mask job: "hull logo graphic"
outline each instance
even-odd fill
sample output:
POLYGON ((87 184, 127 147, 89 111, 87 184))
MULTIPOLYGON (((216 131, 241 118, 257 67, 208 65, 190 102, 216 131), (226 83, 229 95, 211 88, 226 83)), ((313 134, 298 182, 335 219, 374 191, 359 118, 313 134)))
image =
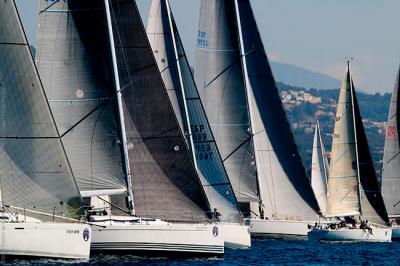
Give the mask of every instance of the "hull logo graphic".
POLYGON ((217 226, 214 226, 213 229, 213 233, 214 237, 217 237, 219 233, 219 230, 217 226))
POLYGON ((88 241, 90 236, 90 233, 88 229, 86 227, 83 232, 83 237, 84 241, 88 241))

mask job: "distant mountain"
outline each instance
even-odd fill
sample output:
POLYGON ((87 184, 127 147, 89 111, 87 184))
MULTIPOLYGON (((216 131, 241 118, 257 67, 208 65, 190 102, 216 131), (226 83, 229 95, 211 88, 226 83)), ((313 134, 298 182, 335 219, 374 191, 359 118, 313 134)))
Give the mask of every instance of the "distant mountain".
POLYGON ((284 83, 293 86, 300 87, 308 89, 312 88, 327 89, 336 89, 340 88, 341 81, 330 76, 312 71, 304 68, 289 64, 282 63, 278 62, 270 61, 271 67, 276 81, 284 83))

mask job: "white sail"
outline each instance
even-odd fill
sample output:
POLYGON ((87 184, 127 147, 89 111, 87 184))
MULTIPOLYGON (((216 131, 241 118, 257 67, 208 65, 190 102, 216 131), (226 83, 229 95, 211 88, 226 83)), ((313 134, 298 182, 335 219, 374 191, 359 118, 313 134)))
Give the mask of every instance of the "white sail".
POLYGON ((327 204, 327 184, 329 165, 327 158, 325 149, 320 131, 319 123, 317 123, 315 127, 315 131, 313 143, 312 159, 311 176, 311 184, 321 212, 323 216, 326 214, 327 204))
POLYGON ((341 86, 335 121, 331 155, 330 169, 328 182, 327 205, 327 210, 328 216, 339 216, 360 215, 361 211, 359 187, 358 166, 356 145, 355 124, 353 112, 352 89, 352 84, 349 67, 348 66, 341 86))
POLYGON ((385 144, 382 171, 382 193, 389 216, 400 216, 400 141, 398 133, 399 127, 399 103, 400 105, 399 97, 400 75, 400 69, 399 69, 392 93, 385 138, 385 144))

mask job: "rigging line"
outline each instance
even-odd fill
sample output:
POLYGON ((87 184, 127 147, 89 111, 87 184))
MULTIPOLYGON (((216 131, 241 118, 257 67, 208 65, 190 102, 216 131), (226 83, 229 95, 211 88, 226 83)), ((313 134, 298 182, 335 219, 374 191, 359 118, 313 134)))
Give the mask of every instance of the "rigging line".
POLYGON ((233 62, 224 69, 214 78, 208 83, 206 84, 205 88, 206 88, 210 85, 215 81, 222 75, 226 72, 236 64, 239 62, 240 62, 240 58, 236 58, 233 62))
POLYGON ((394 161, 395 157, 397 157, 400 153, 400 151, 398 152, 389 160, 388 160, 386 164, 389 164, 393 159, 394 161))
POLYGON ((396 112, 391 116, 390 116, 389 120, 396 116, 397 116, 397 112, 396 112))
POLYGON ((237 147, 222 160, 222 162, 224 162, 238 150, 244 145, 252 139, 253 135, 251 135, 246 139, 237 147))
POLYGON ((97 198, 107 203, 108 204, 110 204, 110 206, 114 207, 127 214, 130 214, 130 212, 125 210, 118 206, 104 199, 99 196, 97 196, 97 198))
POLYGON ((50 8, 56 4, 57 3, 61 1, 59 0, 57 0, 55 1, 45 8, 39 12, 39 16, 40 15, 45 12, 50 8))
POLYGON ((109 100, 105 100, 97 106, 91 111, 68 129, 60 136, 62 138, 67 134, 70 132, 82 122, 92 114, 104 105, 109 100))

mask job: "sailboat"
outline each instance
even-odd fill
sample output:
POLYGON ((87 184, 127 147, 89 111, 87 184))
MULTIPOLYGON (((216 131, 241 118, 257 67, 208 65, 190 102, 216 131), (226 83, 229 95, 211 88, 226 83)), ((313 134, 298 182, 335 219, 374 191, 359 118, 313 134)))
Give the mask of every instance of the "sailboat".
POLYGON ((317 122, 315 129, 314 137, 313 142, 312 161, 311 172, 311 185, 313 190, 321 212, 322 217, 326 215, 327 201, 327 185, 329 166, 328 160, 326 154, 325 148, 322 139, 319 123, 317 122))
POLYGON ((15 1, 0 1, 0 128, 0 188, 1 192, 0 213, 0 254, 2 258, 11 257, 42 257, 80 259, 88 259, 90 251, 91 229, 89 225, 79 222, 82 205, 79 192, 77 187, 56 126, 31 54, 30 48, 21 23, 15 1))
POLYGON ((391 229, 385 225, 388 219, 382 196, 380 192, 363 125, 358 105, 353 82, 350 72, 350 67, 348 62, 345 76, 342 82, 337 109, 332 145, 331 158, 328 183, 327 202, 327 217, 353 217, 353 221, 351 226, 347 226, 343 221, 340 226, 334 225, 328 228, 324 228, 316 227, 308 233, 308 239, 313 240, 338 241, 358 241, 381 242, 390 242, 392 233, 391 229), (367 221, 371 222, 370 229, 365 227, 361 228, 356 225, 356 216, 359 216, 362 224, 367 221))
POLYGON ((385 142, 382 171, 382 186, 381 188, 382 194, 392 227, 392 240, 400 240, 400 196, 399 198, 400 186, 399 177, 400 171, 400 142, 398 134, 399 122, 398 112, 399 108, 399 93, 400 69, 399 69, 392 93, 385 138, 385 142))
POLYGON ((226 245, 251 246, 249 227, 244 225, 235 195, 221 158, 196 86, 170 7, 168 0, 153 0, 150 11, 147 33, 170 99, 181 128, 186 138, 186 142, 192 158, 200 177, 212 210, 216 209, 221 214, 219 228, 224 237, 226 245))
POLYGON ((50 99, 50 104, 55 114, 56 123, 62 127, 63 140, 81 191, 88 197, 93 208, 88 218, 93 225, 92 251, 99 252, 162 253, 196 254, 201 255, 222 255, 224 251, 224 241, 218 225, 212 224, 208 214, 211 209, 191 159, 159 71, 135 2, 119 0, 70 0, 54 2, 41 2, 39 19, 38 50, 37 63, 50 99))
POLYGON ((251 227, 251 234, 256 235, 279 237, 295 237, 306 238, 309 223, 318 220, 318 205, 298 152, 284 112, 252 10, 249 0, 224 1, 220 0, 202 0, 200 6, 200 14, 196 50, 195 80, 227 172, 243 212, 251 219, 245 220, 251 227))

